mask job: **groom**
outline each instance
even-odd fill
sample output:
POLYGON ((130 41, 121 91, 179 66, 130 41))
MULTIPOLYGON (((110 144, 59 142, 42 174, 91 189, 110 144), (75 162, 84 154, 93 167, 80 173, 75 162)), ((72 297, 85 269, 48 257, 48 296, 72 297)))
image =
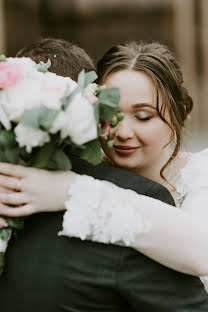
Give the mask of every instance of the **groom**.
MULTIPOLYGON (((63 212, 34 215, 28 218, 24 230, 19 236, 17 240, 13 240, 9 245, 5 270, 0 280, 0 312, 7 312, 96 312, 100 311, 107 312, 129 312, 133 311, 150 312, 208 312, 208 297, 200 281, 197 277, 185 275, 169 269, 130 248, 102 244, 61 236, 56 235, 61 228, 63 212)), ((52 63, 51 70, 75 79, 83 67, 87 71, 94 69, 92 62, 83 50, 76 46, 61 40, 49 39, 43 39, 21 50, 18 56, 29 56, 36 61, 51 59, 52 63)), ((104 164, 93 166, 71 155, 73 170, 78 173, 90 175, 96 178, 110 181, 121 187, 132 189, 138 193, 153 197, 174 205, 173 199, 167 190, 158 184, 135 174, 119 168, 110 167, 104 164)))

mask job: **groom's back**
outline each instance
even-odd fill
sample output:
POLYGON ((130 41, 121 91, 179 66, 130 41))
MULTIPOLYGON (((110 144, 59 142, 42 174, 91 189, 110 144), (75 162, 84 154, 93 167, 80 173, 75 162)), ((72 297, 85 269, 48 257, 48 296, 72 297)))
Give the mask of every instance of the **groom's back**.
POLYGON ((60 230, 63 216, 63 213, 53 213, 49 214, 34 215, 27 220, 24 231, 19 237, 17 241, 12 241, 9 247, 7 255, 7 263, 4 273, 0 280, 0 296, 1 312, 43 312, 74 311, 78 312, 85 311, 129 311, 128 306, 117 289, 116 284, 117 266, 119 265, 120 253, 123 249, 112 245, 111 246, 82 241, 78 239, 63 237, 59 237, 56 233, 60 230))
POLYGON ((75 238, 59 237, 57 233, 61 227, 62 212, 31 216, 27 221, 24 232, 20 236, 17 241, 13 241, 9 248, 7 255, 7 264, 0 282, 0 294, 1 312, 56 312, 60 311, 69 312, 90 312, 95 311, 114 312, 118 311, 167 312, 208 312, 208 298, 199 279, 194 277, 175 272, 155 262, 132 249, 111 245, 107 245, 84 241, 75 238))

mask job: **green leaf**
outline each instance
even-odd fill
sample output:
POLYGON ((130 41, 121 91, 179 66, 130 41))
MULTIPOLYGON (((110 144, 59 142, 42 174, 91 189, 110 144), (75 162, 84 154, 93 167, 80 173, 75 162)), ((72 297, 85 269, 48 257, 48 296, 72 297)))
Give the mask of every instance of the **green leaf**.
POLYGON ((37 129, 40 129, 49 130, 53 123, 59 112, 58 110, 50 109, 43 105, 39 105, 38 107, 35 107, 25 112, 21 120, 21 123, 26 126, 37 129))
POLYGON ((78 81, 77 82, 79 86, 81 89, 82 91, 84 89, 85 85, 85 70, 84 69, 79 73, 78 77, 78 81))
POLYGON ((12 229, 8 228, 0 228, 0 237, 1 239, 6 241, 11 237, 12 229))
POLYGON ((85 147, 87 148, 78 151, 78 154, 80 158, 85 160, 94 165, 97 165, 101 160, 101 148, 99 139, 96 139, 92 141, 85 144, 85 147))
POLYGON ((54 161, 56 165, 56 170, 70 170, 72 167, 70 160, 67 155, 66 155, 62 149, 56 149, 53 155, 52 159, 53 163, 54 161))
POLYGON ((20 152, 20 148, 18 147, 14 148, 8 148, 4 150, 4 153, 5 161, 9 163, 18 164, 18 161, 20 152))
POLYGON ((59 112, 58 110, 50 109, 42 105, 41 108, 39 119, 39 124, 41 128, 47 131, 50 129, 53 123, 59 112))
POLYGON ((46 144, 37 151, 34 156, 32 162, 32 166, 38 168, 42 168, 47 169, 47 166, 50 159, 51 159, 54 152, 56 148, 55 142, 51 142, 53 141, 50 142, 46 144))
POLYGON ((96 121, 97 124, 99 124, 100 116, 100 106, 99 101, 93 104, 94 114, 96 121))
POLYGON ((91 71, 85 74, 84 88, 86 88, 88 85, 96 80, 98 76, 97 75, 95 72, 96 71, 91 71))
POLYGON ((17 143, 15 139, 15 135, 13 131, 1 130, 0 133, 0 146, 7 146, 12 147, 16 145, 17 143))
POLYGON ((118 108, 118 106, 120 99, 120 92, 118 88, 106 88, 101 91, 98 97, 100 102, 101 103, 109 106, 114 108, 118 108))
POLYGON ((45 64, 43 61, 40 61, 37 65, 37 70, 44 73, 48 71, 48 70, 51 66, 51 61, 49 58, 48 60, 45 64))
POLYGON ((4 152, 4 150, 0 150, 0 162, 7 162, 4 152))
POLYGON ((12 228, 20 230, 24 228, 24 218, 22 217, 17 217, 13 218, 7 217, 4 216, 4 218, 7 222, 9 227, 13 227, 12 228))
POLYGON ((0 62, 6 62, 7 60, 6 56, 2 54, 1 56, 0 54, 0 62))
POLYGON ((102 120, 109 121, 107 122, 111 121, 111 120, 116 113, 117 112, 117 108, 115 108, 102 104, 100 104, 100 119, 102 120))
POLYGON ((62 109, 65 110, 66 110, 68 106, 72 100, 74 96, 80 92, 81 92, 81 88, 78 86, 79 87, 75 87, 77 88, 73 90, 69 95, 65 96, 61 99, 62 105, 62 109))
POLYGON ((41 105, 37 107, 35 107, 29 110, 24 113, 20 122, 21 123, 26 126, 37 129, 41 128, 40 127, 40 122, 39 122, 41 110, 41 105))
POLYGON ((83 69, 78 76, 78 84, 81 89, 81 90, 85 89, 88 85, 96 80, 98 76, 97 75, 95 72, 96 71, 91 71, 87 73, 86 74, 84 69, 83 69))

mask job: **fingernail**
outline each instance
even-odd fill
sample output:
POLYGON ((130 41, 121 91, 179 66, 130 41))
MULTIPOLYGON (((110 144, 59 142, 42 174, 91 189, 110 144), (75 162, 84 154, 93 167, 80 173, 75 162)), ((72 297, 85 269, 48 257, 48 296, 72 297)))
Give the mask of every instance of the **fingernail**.
POLYGON ((0 218, 0 227, 3 228, 8 227, 8 223, 4 220, 1 220, 0 218))

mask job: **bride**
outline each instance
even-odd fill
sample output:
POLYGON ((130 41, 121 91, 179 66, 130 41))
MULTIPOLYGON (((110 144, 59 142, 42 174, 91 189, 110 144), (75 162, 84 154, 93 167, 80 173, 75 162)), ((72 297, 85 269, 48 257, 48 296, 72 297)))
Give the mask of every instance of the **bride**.
MULTIPOLYGON (((208 148, 196 154, 180 151, 184 123, 192 109, 193 104, 191 99, 183 85, 183 78, 180 68, 170 51, 163 45, 156 43, 145 44, 132 42, 127 44, 116 46, 107 51, 98 64, 99 83, 105 84, 109 87, 119 87, 121 92, 120 110, 124 113, 125 118, 109 131, 114 141, 113 147, 108 150, 102 137, 102 145, 107 161, 113 166, 118 166, 134 172, 159 183, 168 188, 176 202, 176 208, 158 200, 137 194, 130 190, 125 190, 109 182, 97 180, 91 177, 79 175, 71 171, 65 172, 53 172, 2 163, 0 165, 0 184, 1 188, 0 199, 0 215, 15 216, 29 215, 38 212, 49 211, 66 210, 63 223, 63 228, 59 235, 73 236, 105 243, 123 244, 131 247, 166 266, 181 272, 198 276, 204 276, 208 274, 208 229, 207 225, 208 213, 208 148)), ((206 286, 206 277, 201 278, 206 286)))

